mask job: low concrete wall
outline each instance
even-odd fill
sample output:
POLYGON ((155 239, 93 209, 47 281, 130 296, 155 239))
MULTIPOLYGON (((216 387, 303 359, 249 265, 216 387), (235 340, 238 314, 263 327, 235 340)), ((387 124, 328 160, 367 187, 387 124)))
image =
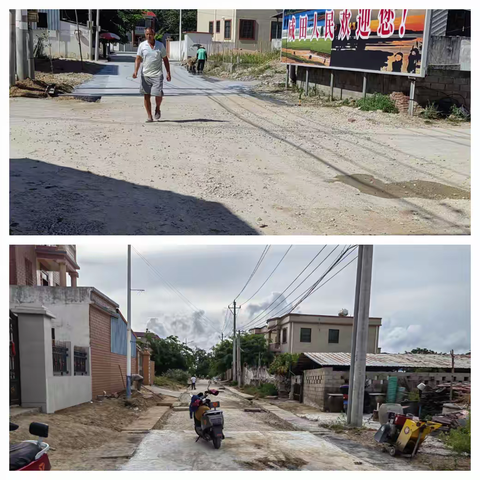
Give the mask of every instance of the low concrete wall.
POLYGON ((40 406, 45 413, 49 413, 92 400, 92 394, 89 311, 91 288, 10 286, 10 307, 19 317, 19 337, 21 365, 22 399, 22 406, 40 406), (52 337, 52 328, 56 341, 67 342, 69 347, 69 365, 68 374, 60 376, 53 374, 52 337), (75 375, 73 363, 74 350, 75 346, 88 348, 88 358, 87 375, 75 375), (40 311, 48 310, 48 317, 40 311), (29 311, 38 313, 24 313, 29 311))
MULTIPOLYGON (((461 70, 459 65, 456 70, 451 66, 444 67, 434 66, 428 68, 426 78, 416 78, 416 92, 415 99, 420 105, 425 106, 429 103, 450 95, 470 109, 471 103, 471 87, 470 72, 461 70)), ((334 99, 351 98, 358 99, 362 97, 363 77, 363 72, 343 71, 312 67, 309 71, 309 89, 316 88, 317 92, 322 92, 327 96, 330 91, 330 73, 334 74, 334 99)), ((410 81, 407 77, 402 76, 367 73, 367 94, 381 93, 387 95, 394 92, 400 92, 409 95, 410 81)), ((296 67, 298 86, 305 89, 306 73, 307 67, 296 67)))
MULTIPOLYGON (((48 39, 47 41, 51 46, 45 45, 45 53, 50 56, 50 49, 53 58, 69 58, 80 59, 80 48, 76 25, 68 22, 60 21, 60 30, 47 30, 43 29, 33 30, 34 38, 34 44, 46 34, 48 39)), ((80 26, 80 41, 83 59, 90 59, 89 54, 89 31, 86 27, 80 26)), ((92 57, 95 56, 93 52, 92 57)))
POLYGON ((456 66, 458 69, 463 70, 470 71, 470 50, 471 42, 470 38, 460 37, 432 36, 430 46, 429 44, 428 64, 431 66, 456 66))

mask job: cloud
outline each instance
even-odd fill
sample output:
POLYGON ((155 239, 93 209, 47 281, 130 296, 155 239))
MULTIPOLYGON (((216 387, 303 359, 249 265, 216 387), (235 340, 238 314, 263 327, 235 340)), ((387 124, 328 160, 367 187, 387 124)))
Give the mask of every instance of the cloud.
MULTIPOLYGON (((146 327, 147 329, 163 338, 170 336, 177 336, 180 341, 188 342, 189 346, 196 346, 208 350, 218 341, 219 334, 213 327, 203 316, 205 312, 203 310, 194 312, 192 314, 170 313, 162 313, 157 317, 151 317, 148 321, 146 327)), ((216 324, 214 328, 219 328, 216 324)))
POLYGON ((281 312, 288 304, 288 302, 285 296, 279 292, 272 292, 266 299, 261 301, 257 303, 248 303, 245 309, 247 315, 248 321, 253 320, 257 315, 261 315, 257 321, 260 326, 266 323, 267 319, 272 317, 272 315, 276 315, 281 312), (268 314, 263 317, 263 316, 266 312, 268 314), (270 306, 274 301, 274 305, 270 306), (263 311, 267 309, 267 312, 263 311))

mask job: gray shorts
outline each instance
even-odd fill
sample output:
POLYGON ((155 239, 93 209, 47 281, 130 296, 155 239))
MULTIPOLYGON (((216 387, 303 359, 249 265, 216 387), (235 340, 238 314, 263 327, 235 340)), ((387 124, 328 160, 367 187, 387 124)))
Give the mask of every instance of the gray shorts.
POLYGON ((163 96, 163 74, 158 76, 152 77, 146 77, 141 74, 141 80, 140 93, 154 96, 159 97, 163 96))

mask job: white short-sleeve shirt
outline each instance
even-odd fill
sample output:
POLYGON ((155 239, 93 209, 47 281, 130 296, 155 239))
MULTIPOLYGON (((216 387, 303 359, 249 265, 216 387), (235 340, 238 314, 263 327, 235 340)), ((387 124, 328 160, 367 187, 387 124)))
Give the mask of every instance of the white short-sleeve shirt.
POLYGON ((194 383, 196 382, 196 377, 191 377, 191 382, 194 383))
POLYGON ((143 61, 143 67, 142 72, 143 76, 148 77, 152 77, 159 76, 163 74, 163 68, 162 66, 163 58, 167 56, 166 50, 162 42, 156 41, 153 49, 147 41, 143 41, 139 46, 137 52, 137 56, 141 56, 143 61))

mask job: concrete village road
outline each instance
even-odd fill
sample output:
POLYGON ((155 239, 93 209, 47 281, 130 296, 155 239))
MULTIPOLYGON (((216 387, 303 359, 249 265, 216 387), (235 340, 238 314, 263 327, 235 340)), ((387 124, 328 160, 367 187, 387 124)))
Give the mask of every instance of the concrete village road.
POLYGON ((10 102, 10 168, 11 234, 229 234, 469 234, 470 228, 470 125, 425 124, 423 120, 372 112, 363 112, 349 107, 333 108, 296 107, 251 93, 248 84, 190 75, 178 64, 172 66, 172 83, 166 83, 161 122, 146 124, 142 98, 138 93, 138 80, 131 79, 134 55, 117 55, 93 80, 78 87, 77 94, 102 95, 101 102, 91 103, 77 100, 12 98, 10 102))
MULTIPOLYGON (((225 426, 224 433, 225 437, 219 450, 214 449, 212 443, 203 440, 195 441, 197 436, 193 429, 193 420, 190 420, 188 411, 172 411, 160 429, 149 432, 138 447, 134 455, 121 469, 126 470, 320 470, 378 470, 378 467, 348 453, 331 443, 308 432, 294 431, 280 420, 265 412, 245 412, 244 408, 250 404, 224 390, 217 397, 224 412, 225 426)), ((197 385, 197 391, 204 391, 208 388, 206 381, 200 381, 197 385)))

